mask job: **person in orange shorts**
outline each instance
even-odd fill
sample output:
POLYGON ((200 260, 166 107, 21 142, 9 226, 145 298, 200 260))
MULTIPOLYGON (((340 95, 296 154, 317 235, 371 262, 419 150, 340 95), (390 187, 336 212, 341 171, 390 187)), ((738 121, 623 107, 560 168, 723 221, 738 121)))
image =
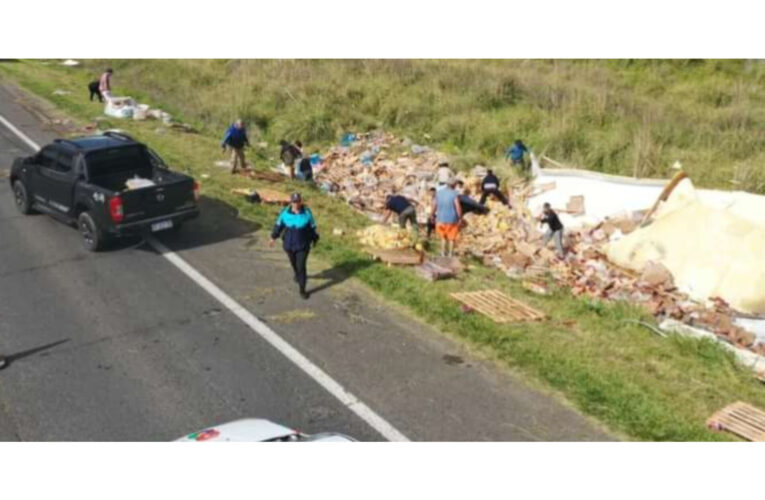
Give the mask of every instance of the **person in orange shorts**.
POLYGON ((462 211, 458 193, 454 188, 456 184, 456 180, 452 178, 448 181, 447 186, 437 191, 433 205, 433 212, 435 213, 436 225, 436 233, 441 239, 441 256, 452 256, 454 251, 454 245, 459 233, 459 230, 462 217, 462 211))

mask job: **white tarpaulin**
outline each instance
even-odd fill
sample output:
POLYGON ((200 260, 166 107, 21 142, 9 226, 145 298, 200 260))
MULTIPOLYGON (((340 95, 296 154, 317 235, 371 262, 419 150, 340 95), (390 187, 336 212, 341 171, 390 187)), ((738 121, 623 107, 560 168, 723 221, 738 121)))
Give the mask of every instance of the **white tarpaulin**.
MULTIPOLYGON (((765 314, 765 205, 765 197, 748 193, 714 190, 696 190, 688 178, 679 183, 666 201, 661 203, 650 224, 608 244, 607 257, 616 264, 640 272, 650 262, 662 263, 671 273, 678 288, 695 300, 703 302, 712 297, 720 297, 742 312, 765 314)), ((534 215, 541 213, 543 203, 548 202, 558 210, 561 221, 569 229, 594 225, 607 218, 624 216, 636 211, 646 211, 652 207, 669 180, 643 180, 614 176, 579 170, 536 168, 535 186, 555 186, 529 199, 528 207, 534 215), (564 213, 571 197, 584 196, 584 212, 577 215, 564 213)))

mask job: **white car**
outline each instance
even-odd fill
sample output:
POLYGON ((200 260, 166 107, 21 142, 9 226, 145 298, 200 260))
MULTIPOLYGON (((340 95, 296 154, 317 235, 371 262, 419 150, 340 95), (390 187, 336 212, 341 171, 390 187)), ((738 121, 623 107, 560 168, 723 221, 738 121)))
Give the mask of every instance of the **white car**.
POLYGON ((339 433, 321 433, 308 435, 264 419, 242 419, 192 433, 181 438, 176 441, 220 441, 247 442, 355 442, 355 439, 339 433))

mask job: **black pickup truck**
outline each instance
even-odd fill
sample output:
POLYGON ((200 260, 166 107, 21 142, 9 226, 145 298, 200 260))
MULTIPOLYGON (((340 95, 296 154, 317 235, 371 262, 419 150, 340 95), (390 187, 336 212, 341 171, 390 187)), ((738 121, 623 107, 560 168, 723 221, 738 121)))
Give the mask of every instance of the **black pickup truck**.
POLYGON ((185 221, 198 216, 199 185, 193 178, 170 170, 155 152, 125 134, 107 132, 101 135, 71 139, 59 139, 44 147, 36 155, 15 159, 11 171, 10 180, 17 208, 24 214, 39 211, 76 225, 81 232, 85 246, 92 251, 101 250, 109 238, 177 228, 185 221))

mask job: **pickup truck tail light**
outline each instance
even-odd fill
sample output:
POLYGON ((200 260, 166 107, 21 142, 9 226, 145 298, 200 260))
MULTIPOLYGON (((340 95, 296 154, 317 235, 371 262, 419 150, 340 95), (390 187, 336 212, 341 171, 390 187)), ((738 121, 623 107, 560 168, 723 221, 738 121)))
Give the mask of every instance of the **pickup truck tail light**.
POLYGON ((114 196, 109 199, 109 211, 111 218, 113 222, 118 223, 122 222, 124 218, 124 214, 123 201, 120 196, 114 196))
POLYGON ((200 197, 200 193, 201 187, 199 183, 195 180, 193 184, 193 192, 195 201, 199 201, 200 197))

